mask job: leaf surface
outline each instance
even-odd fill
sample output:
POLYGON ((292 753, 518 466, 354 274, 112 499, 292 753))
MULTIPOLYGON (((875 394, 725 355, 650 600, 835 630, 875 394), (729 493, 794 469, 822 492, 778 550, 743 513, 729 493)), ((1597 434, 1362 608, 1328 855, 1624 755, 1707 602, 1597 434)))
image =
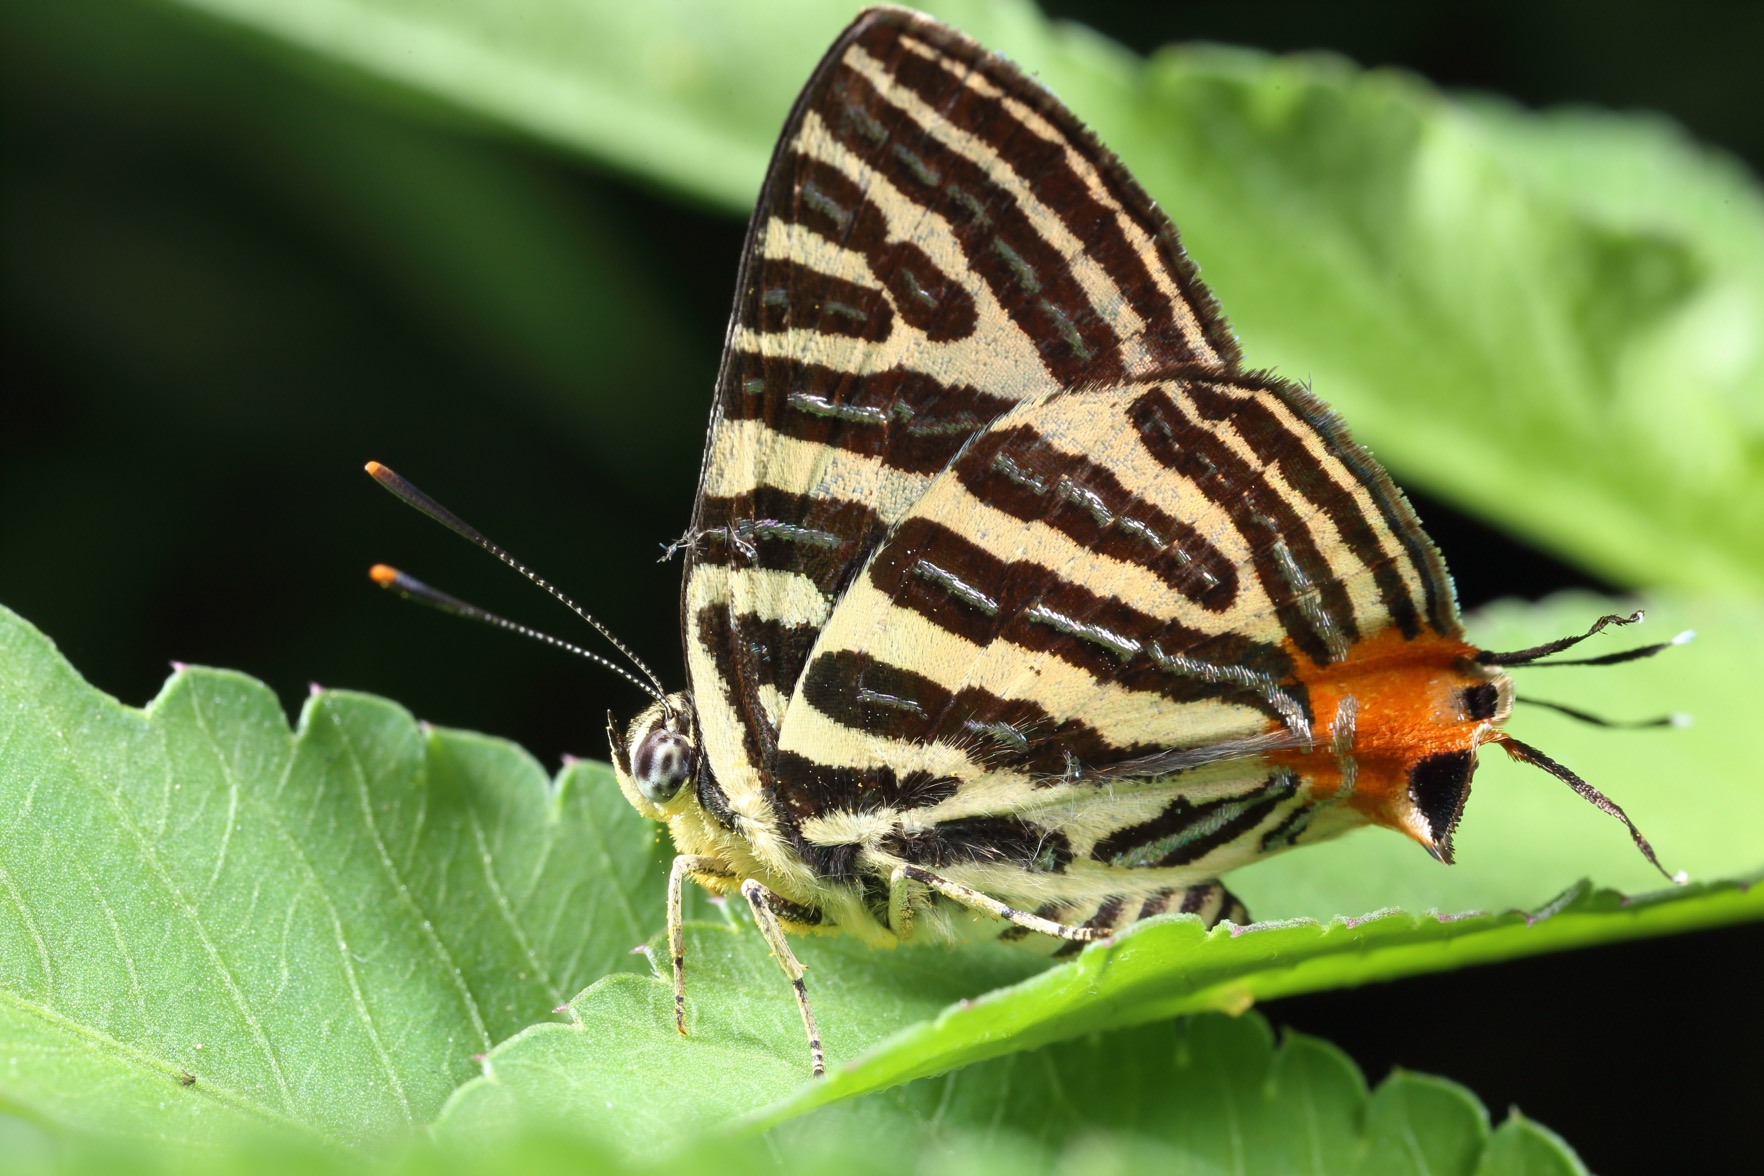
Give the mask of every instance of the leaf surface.
MULTIPOLYGON (((1172 216, 1243 339, 1249 361, 1310 383, 1400 477, 1624 583, 1735 591, 1764 587, 1764 336, 1764 197, 1743 170, 1654 119, 1579 112, 1531 116, 1485 100, 1453 101, 1407 74, 1361 71, 1338 59, 1191 46, 1140 59, 1084 29, 1047 23, 1026 4, 947 0, 929 9, 1039 76, 1114 148, 1172 216)), ((792 97, 853 8, 837 0, 742 4, 676 0, 636 7, 551 0, 308 0, 183 0, 253 30, 745 215, 792 97)))
MULTIPOLYGON (((291 734, 266 689, 234 673, 182 670, 144 713, 86 687, 35 630, 7 613, 0 633, 0 794, 11 817, 0 840, 0 995, 9 1091, 48 1119, 152 1138, 209 1138, 245 1119, 282 1124, 321 1140, 352 1140, 435 1118, 454 1136, 494 1136, 535 1114, 615 1125, 617 1141, 642 1150, 740 1119, 760 1126, 901 1082, 1090 1032, 1208 1010, 1240 1011, 1258 1000, 1553 950, 1764 917, 1764 891, 1711 880, 1757 868, 1742 722, 1724 722, 1726 658, 1747 665, 1764 652, 1764 622, 1735 605, 1666 604, 1710 621, 1722 636, 1643 665, 1555 673, 1614 683, 1667 674, 1666 690, 1718 709, 1689 732, 1586 732, 1552 751, 1579 764, 1604 742, 1618 744, 1606 783, 1652 830, 1662 853, 1710 880, 1634 902, 1577 887, 1536 918, 1504 912, 1512 884, 1501 870, 1452 892, 1451 912, 1479 907, 1495 913, 1446 918, 1395 911, 1355 920, 1291 921, 1324 893, 1352 912, 1410 903, 1442 869, 1393 835, 1364 841, 1408 850, 1371 870, 1351 839, 1287 856, 1299 872, 1279 880, 1272 861, 1232 882, 1279 921, 1207 933, 1183 918, 1153 920, 1054 968, 1010 947, 869 949, 835 936, 800 940, 834 1073, 812 1085, 790 991, 744 916, 695 923, 688 943, 692 1037, 672 1032, 668 988, 626 946, 660 930, 662 873, 653 831, 632 815, 600 766, 577 765, 553 793, 528 756, 484 737, 422 730, 398 707, 358 696, 319 694, 291 734), (1694 807, 1681 786, 1638 776, 1635 747, 1663 742, 1699 773, 1694 807), (547 1020, 547 1011, 599 976, 570 1003, 570 1022, 547 1020), (473 1055, 487 1053, 483 1076, 471 1080, 473 1055)), ((1623 831, 1535 772, 1521 786, 1481 789, 1471 811, 1484 845, 1543 829, 1526 885, 1542 886, 1559 857, 1605 884, 1629 867, 1623 831), (1568 803, 1535 810, 1531 797, 1560 793, 1568 803)), ((1548 608, 1502 610, 1485 627, 1523 645, 1611 602, 1574 598, 1548 608)))
MULTIPOLYGON (((1352 1060, 1322 1041, 1291 1033, 1276 1047, 1266 1023, 1254 1017, 1208 1016, 1132 1034, 1111 1034, 983 1064, 960 1074, 833 1107, 758 1136, 717 1134, 666 1152, 622 1156, 588 1133, 530 1126, 464 1145, 455 1135, 420 1142, 372 1170, 440 1176, 496 1170, 543 1176, 589 1171, 627 1174, 711 1170, 731 1176, 789 1171, 856 1176, 962 1172, 975 1174, 1069 1173, 1105 1176, 1153 1171, 1265 1173, 1287 1176, 1387 1173, 1397 1176, 1570 1176, 1584 1172, 1569 1147, 1515 1111, 1491 1133, 1488 1113, 1470 1092, 1439 1079, 1396 1071, 1371 1091, 1352 1060)), ((147 1148, 124 1152, 100 1142, 21 1136, 10 1140, 11 1171, 26 1174, 249 1172, 317 1176, 364 1171, 359 1157, 270 1145, 253 1137, 229 1153, 147 1148)))
POLYGON ((347 1141, 430 1120, 479 1054, 558 1007, 585 984, 623 966, 655 921, 633 898, 661 885, 653 832, 590 765, 566 773, 555 793, 530 758, 511 746, 464 733, 421 732, 407 713, 381 700, 329 692, 313 698, 292 734, 270 691, 237 673, 180 670, 145 712, 124 707, 82 683, 40 634, 8 612, 0 615, 0 994, 0 1083, 46 1117, 120 1134, 196 1142, 253 1119, 320 1140, 347 1141))

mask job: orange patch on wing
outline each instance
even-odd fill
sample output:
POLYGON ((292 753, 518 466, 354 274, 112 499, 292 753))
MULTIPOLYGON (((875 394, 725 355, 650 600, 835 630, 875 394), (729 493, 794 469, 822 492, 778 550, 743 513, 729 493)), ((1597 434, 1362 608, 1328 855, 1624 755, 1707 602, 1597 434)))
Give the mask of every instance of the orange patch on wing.
POLYGON ((1491 675, 1473 662, 1477 648, 1463 641, 1430 634, 1407 640, 1394 627, 1353 645, 1341 662, 1319 667, 1294 649, 1290 651, 1310 700, 1317 738, 1312 749, 1272 753, 1268 759, 1293 769, 1307 780, 1312 798, 1321 801, 1338 796, 1344 782, 1343 762, 1334 741, 1334 726, 1344 700, 1351 696, 1355 704, 1351 745, 1344 750, 1353 759, 1355 772, 1351 794, 1338 798, 1370 822, 1403 832, 1431 849, 1424 822, 1417 824, 1409 789, 1410 770, 1420 759, 1444 752, 1473 751, 1483 720, 1469 718, 1461 704, 1464 690, 1488 682, 1491 675))

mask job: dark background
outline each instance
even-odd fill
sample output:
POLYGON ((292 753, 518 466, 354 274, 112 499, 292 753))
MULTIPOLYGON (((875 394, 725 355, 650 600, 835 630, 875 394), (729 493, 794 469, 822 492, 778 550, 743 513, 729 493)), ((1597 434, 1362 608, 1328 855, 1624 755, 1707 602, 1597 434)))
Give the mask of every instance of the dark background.
MULTIPOLYGON (((3 14, 5 265, 0 281, 0 600, 41 626, 94 684, 137 706, 157 692, 173 660, 233 667, 267 681, 295 712, 312 682, 388 695, 426 719, 515 738, 554 769, 563 753, 603 757, 601 715, 637 709, 637 693, 583 662, 401 604, 367 584, 366 566, 385 559, 475 601, 580 640, 568 616, 376 488, 358 471, 370 456, 397 467, 574 594, 678 684, 677 567, 656 565, 660 546, 684 529, 744 225, 219 27, 154 7, 81 1, 3 14), (496 221, 510 210, 541 210, 568 245, 538 267, 552 283, 539 292, 496 283, 518 267, 523 238, 496 221)), ((1270 1018, 1343 1045, 1376 1082, 1395 1064, 1464 1081, 1501 1117, 1509 1104, 1562 1133, 1599 1172, 1728 1167, 1753 1150, 1764 1046, 1756 929, 1742 929, 1578 953, 1270 1004, 1270 1018)), ((1143 51, 1177 39, 1217 40, 1279 51, 1328 48, 1369 66, 1400 65, 1445 86, 1501 92, 1525 103, 1658 108, 1758 170, 1764 160, 1763 7, 1617 4, 1342 7, 1307 3, 1089 4, 1044 3, 1143 51)), ((1415 504, 1451 562, 1465 606, 1577 586, 1616 589, 1418 495, 1415 504)))

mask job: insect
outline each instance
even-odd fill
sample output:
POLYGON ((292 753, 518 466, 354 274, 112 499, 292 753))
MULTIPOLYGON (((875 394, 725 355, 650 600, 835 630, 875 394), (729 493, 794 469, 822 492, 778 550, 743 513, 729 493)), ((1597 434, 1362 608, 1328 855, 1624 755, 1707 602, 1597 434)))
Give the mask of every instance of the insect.
MULTIPOLYGON (((1602 617, 1583 635, 1503 654, 1468 643, 1443 561, 1387 474, 1308 390, 1241 366, 1237 344, 1163 215, 1121 165, 1048 90, 955 31, 903 9, 864 12, 830 48, 790 112, 750 225, 684 558, 681 622, 689 689, 672 694, 632 655, 653 703, 626 726, 608 717, 613 768, 631 805, 668 828, 677 849, 666 898, 676 1025, 686 1033, 680 899, 685 881, 743 897, 796 994, 816 1075, 824 1054, 791 932, 838 930, 877 944, 989 934, 1076 947, 1163 911, 1245 920, 1219 878, 1234 867, 1371 822, 1402 832, 1446 864, 1482 744, 1542 768, 1624 823, 1650 862, 1654 852, 1622 811, 1573 772, 1502 730, 1515 698, 1507 668, 1537 662, 1629 617, 1602 617)), ((383 466, 369 467, 388 488, 525 571, 503 552, 383 466)), ((405 594, 519 630, 382 566, 374 578, 405 594)), ((1665 643, 1585 660, 1603 664, 1657 653, 1665 643)))

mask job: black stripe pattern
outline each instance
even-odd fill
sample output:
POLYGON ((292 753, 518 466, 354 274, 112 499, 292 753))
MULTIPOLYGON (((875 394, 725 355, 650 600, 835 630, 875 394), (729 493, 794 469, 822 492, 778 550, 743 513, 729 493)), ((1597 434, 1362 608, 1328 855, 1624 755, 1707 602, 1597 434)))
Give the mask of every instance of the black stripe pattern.
POLYGON ((742 836, 770 837, 822 879, 853 885, 858 908, 885 917, 887 869, 900 864, 988 879, 1001 899, 1109 928, 1169 910, 1216 916, 1235 905, 1208 873, 1293 843, 1310 824, 1300 778, 1255 754, 1270 731, 1303 745, 1330 716, 1313 715, 1302 678, 1375 634, 1458 634, 1450 581, 1407 503, 1323 405, 1298 388, 1239 369, 1237 345, 1161 212, 1105 148, 1043 87, 951 30, 903 11, 867 12, 830 50, 789 115, 749 230, 686 555, 682 626, 712 818, 742 836), (1052 905, 1011 876, 1072 888, 1052 905), (1169 752, 1242 745, 1222 764, 1169 752))

